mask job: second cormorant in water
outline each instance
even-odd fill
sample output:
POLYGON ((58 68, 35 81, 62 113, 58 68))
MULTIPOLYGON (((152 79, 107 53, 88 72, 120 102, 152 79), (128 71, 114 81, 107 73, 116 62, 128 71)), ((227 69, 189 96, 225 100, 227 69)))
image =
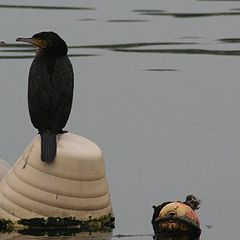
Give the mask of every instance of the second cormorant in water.
POLYGON ((73 70, 72 65, 67 55, 67 46, 63 39, 61 39, 55 32, 41 32, 34 35, 30 38, 19 38, 15 41, 20 41, 30 43, 38 47, 35 57, 30 68, 28 83, 28 106, 31 120, 34 127, 37 128, 41 136, 41 159, 45 162, 52 162, 55 158, 57 146, 56 137, 57 133, 64 133, 63 129, 67 122, 71 110, 73 93, 73 70))

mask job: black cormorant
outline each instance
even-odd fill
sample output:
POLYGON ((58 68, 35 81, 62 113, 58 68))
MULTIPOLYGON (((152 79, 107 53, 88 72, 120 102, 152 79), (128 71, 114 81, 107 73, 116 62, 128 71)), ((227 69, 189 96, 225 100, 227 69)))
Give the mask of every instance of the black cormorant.
POLYGON ((57 133, 64 133, 63 129, 67 122, 71 110, 73 93, 73 70, 72 65, 67 55, 68 48, 63 39, 53 32, 41 32, 34 35, 30 38, 17 38, 17 41, 25 42, 33 44, 38 48, 34 59, 30 68, 28 82, 28 105, 31 121, 34 127, 37 128, 41 137, 41 160, 48 163, 52 162, 55 158, 57 146, 56 137, 57 133))

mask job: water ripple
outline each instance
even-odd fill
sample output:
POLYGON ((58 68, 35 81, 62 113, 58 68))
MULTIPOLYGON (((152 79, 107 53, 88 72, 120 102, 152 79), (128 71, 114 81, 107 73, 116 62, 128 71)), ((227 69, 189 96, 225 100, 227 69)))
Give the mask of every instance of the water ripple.
MULTIPOLYGON (((193 13, 193 12, 188 13, 180 12, 168 12, 161 10, 155 10, 147 9, 149 10, 143 9, 139 9, 137 10, 133 10, 133 12, 134 12, 141 15, 158 16, 171 16, 177 18, 187 18, 204 17, 223 16, 229 16, 240 15, 240 11, 235 11, 217 12, 197 12, 193 13)), ((236 8, 235 10, 237 10, 236 8)))
POLYGON ((150 22, 148 20, 138 19, 110 19, 112 20, 107 20, 106 22, 121 23, 135 23, 150 22))
POLYGON ((240 38, 224 38, 220 39, 217 39, 217 41, 224 43, 240 43, 240 38))
POLYGON ((196 0, 199 1, 209 1, 207 2, 215 1, 218 2, 216 1, 221 2, 236 2, 240 0, 196 0))
MULTIPOLYGON (((105 49, 111 51, 120 52, 143 53, 173 54, 184 54, 207 55, 240 56, 240 50, 228 50, 224 49, 216 50, 191 47, 196 45, 200 46, 200 43, 187 41, 175 42, 137 42, 133 43, 111 44, 87 45, 71 45, 68 47, 70 51, 68 57, 85 57, 98 56, 102 54, 96 54, 95 49, 105 49), (87 49, 91 49, 95 52, 89 53, 87 49), (85 49, 84 53, 81 52, 80 49, 85 49), (157 46, 161 48, 153 48, 157 46)), ((6 44, 0 45, 0 59, 5 59, 33 58, 36 50, 33 46, 25 44, 13 43, 6 44)), ((236 43, 240 42, 240 38, 223 38, 215 40, 224 43, 236 43)), ((169 71, 172 69, 148 69, 148 71, 169 71)))
POLYGON ((124 52, 141 53, 149 53, 176 54, 188 54, 205 55, 212 55, 239 56, 240 54, 240 50, 218 50, 200 49, 122 49, 118 48, 120 49, 115 49, 114 51, 124 52))
POLYGON ((128 48, 139 47, 154 46, 163 45, 161 46, 176 45, 191 45, 198 44, 195 42, 134 42, 136 43, 132 43, 114 44, 108 44, 90 45, 77 45, 69 46, 70 50, 72 48, 88 48, 95 49, 93 48, 100 49, 115 49, 124 48, 124 49, 128 48))
MULTIPOLYGON (((30 59, 34 58, 34 55, 0 55, 0 59, 30 59)), ((72 57, 86 57, 101 56, 98 54, 70 54, 67 56, 72 57)))
POLYGON ((154 71, 165 72, 169 72, 180 71, 177 69, 163 68, 153 68, 151 69, 142 69, 145 71, 153 71, 156 72, 154 71))
POLYGON ((0 8, 7 8, 24 9, 34 9, 57 10, 96 10, 95 8, 89 7, 82 7, 66 6, 52 6, 36 5, 12 5, 4 4, 0 4, 0 8))
POLYGON ((82 19, 78 19, 78 21, 87 21, 85 22, 90 21, 96 21, 96 19, 92 18, 84 18, 82 19))

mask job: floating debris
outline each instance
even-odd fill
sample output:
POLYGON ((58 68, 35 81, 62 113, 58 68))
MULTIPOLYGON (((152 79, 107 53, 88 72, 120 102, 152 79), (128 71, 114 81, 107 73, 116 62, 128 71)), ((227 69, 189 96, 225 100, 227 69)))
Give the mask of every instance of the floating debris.
POLYGON ((200 226, 200 222, 195 210, 199 209, 201 200, 197 198, 193 195, 188 195, 185 202, 175 201, 171 201, 165 202, 157 206, 153 206, 154 212, 152 219, 152 223, 155 235, 168 234, 172 234, 177 235, 179 234, 194 235, 198 236, 201 232, 200 226))

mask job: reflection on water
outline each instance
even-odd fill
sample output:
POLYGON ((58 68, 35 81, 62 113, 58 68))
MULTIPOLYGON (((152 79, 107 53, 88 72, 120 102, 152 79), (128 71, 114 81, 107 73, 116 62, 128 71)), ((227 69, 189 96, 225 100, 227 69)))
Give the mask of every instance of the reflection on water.
POLYGON ((236 1, 236 2, 240 0, 197 0, 198 1, 206 1, 211 2, 212 1, 225 2, 235 2, 236 1))
POLYGON ((20 52, 35 52, 35 49, 1 49, 0 52, 10 52, 8 53, 13 52, 17 52, 15 53, 20 52))
POLYGON ((240 38, 224 38, 222 39, 218 39, 217 41, 224 43, 239 43, 240 42, 240 38))
POLYGON ((20 232, 2 233, 0 234, 0 238, 3 239, 14 240, 18 240, 41 239, 57 240, 61 239, 82 240, 106 240, 129 239, 150 240, 199 240, 199 237, 192 236, 178 235, 180 236, 172 235, 163 235, 155 237, 155 236, 149 234, 129 235, 114 235, 113 236, 111 232, 105 233, 107 232, 86 232, 76 233, 69 231, 56 232, 52 231, 46 231, 45 233, 39 234, 39 232, 25 233, 25 234, 20 232))
MULTIPOLYGON (((201 43, 195 42, 175 42, 139 42, 133 43, 111 44, 89 45, 71 45, 68 47, 70 51, 69 57, 88 57, 99 56, 102 54, 90 53, 85 53, 77 52, 83 49, 106 49, 111 51, 120 52, 143 53, 147 54, 148 53, 171 54, 184 54, 207 55, 240 56, 240 50, 214 49, 193 48, 188 46, 202 45, 201 43), (165 48, 150 48, 148 47, 162 46, 165 48), (179 46, 177 48, 173 46, 179 46)), ((0 43, 0 55, 0 59, 14 59, 29 58, 33 58, 35 54, 35 48, 31 46, 24 44, 6 43, 8 44, 2 45, 0 43), (17 55, 11 53, 34 53, 31 55, 21 54, 17 55), (5 53, 3 56, 1 53, 5 53), (6 55, 7 52, 10 55, 6 55)), ((240 38, 222 38, 215 41, 227 44, 228 43, 240 43, 240 38)), ((149 69, 149 71, 172 71, 172 69, 149 69)), ((191 38, 199 39, 194 37, 187 37, 184 39, 193 39, 191 38)))
MULTIPOLYGON (((170 16, 178 18, 191 18, 206 17, 221 16, 225 16, 240 15, 240 13, 239 11, 233 12, 231 10, 226 12, 197 12, 191 13, 179 12, 168 12, 161 10, 157 10, 147 9, 149 10, 143 9, 139 9, 132 12, 134 12, 141 15, 158 16, 170 16)), ((238 9, 233 9, 236 10, 238 9)))
POLYGON ((113 19, 111 20, 107 20, 107 22, 123 23, 131 23, 144 22, 148 22, 148 20, 133 19, 113 19))
POLYGON ((147 238, 151 240, 199 240, 199 236, 188 235, 176 234, 175 235, 169 234, 164 234, 157 236, 152 235, 148 234, 129 235, 124 235, 118 234, 120 235, 114 235, 113 234, 112 239, 115 238, 138 238, 140 240, 146 239, 147 238))
MULTIPOLYGON (((16 55, 12 56, 8 55, 0 55, 0 59, 29 59, 34 58, 34 55, 22 55, 18 56, 16 55)), ((72 57, 85 57, 100 56, 97 54, 70 54, 67 56, 72 57)))
POLYGON ((161 71, 159 72, 163 71, 161 72, 167 71, 165 72, 174 71, 180 71, 178 69, 174 69, 164 68, 154 68, 150 69, 144 69, 144 71, 161 71))
POLYGON ((69 49, 74 48, 90 48, 95 49, 93 48, 102 49, 108 49, 112 50, 121 48, 128 49, 126 48, 141 47, 154 46, 163 45, 161 46, 170 45, 188 45, 197 44, 193 42, 135 42, 137 43, 133 43, 115 44, 110 44, 104 45, 106 44, 96 45, 89 45, 69 46, 69 49))
POLYGON ((189 54, 206 55, 223 55, 236 56, 240 55, 240 50, 216 50, 198 49, 115 49, 115 51, 126 52, 145 53, 155 53, 180 54, 189 54))
POLYGON ((59 240, 59 239, 84 240, 109 240, 113 237, 111 232, 106 233, 102 232, 94 232, 90 233, 88 232, 76 233, 69 231, 59 233, 52 231, 48 231, 43 234, 33 233, 29 233, 23 234, 19 232, 3 233, 0 234, 0 238, 2 239, 15 240, 15 239, 19 240, 40 239, 59 240))
POLYGON ((185 235, 179 236, 174 236, 162 235, 164 236, 159 236, 152 238, 155 240, 199 240, 199 237, 188 235, 190 236, 185 235))
POLYGON ((89 7, 78 7, 62 6, 52 6, 36 5, 14 5, 0 4, 0 8, 6 8, 23 9, 37 9, 56 10, 96 10, 95 8, 89 7))
POLYGON ((78 19, 78 21, 83 21, 87 22, 90 21, 96 21, 96 19, 90 18, 84 18, 82 19, 78 19))
MULTIPOLYGON (((33 46, 25 44, 6 43, 4 44, 0 45, 0 59, 22 59, 33 58, 35 54, 36 48, 33 47, 33 46), (3 54, 10 53, 33 53, 30 55, 23 54, 15 55, 16 54, 10 55, 2 55, 1 53, 5 53, 3 54)), ((71 53, 67 55, 70 57, 86 57, 99 56, 99 54, 90 54, 76 53, 71 53)), ((69 48, 72 48, 70 45, 69 48)), ((73 48, 75 48, 74 46, 73 48)), ((79 48, 81 48, 80 46, 79 48)))
MULTIPOLYGON (((205 239, 234 238, 238 220, 234 206, 238 206, 239 194, 235 192, 236 197, 223 199, 222 196, 232 196, 232 189, 238 189, 239 129, 239 61, 238 63, 240 37, 238 25, 240 15, 239 0, 216 0, 128 1, 116 1, 116 5, 109 1, 69 1, 33 1, 37 5, 28 4, 32 1, 21 1, 22 5, 8 4, 2 0, 0 6, 1 40, 10 42, 5 46, 0 46, 0 58, 2 77, 2 90, 0 95, 2 136, 1 143, 1 155, 13 163, 20 151, 32 135, 32 128, 25 123, 29 120, 25 104, 26 82, 17 80, 26 78, 29 63, 18 59, 32 59, 36 49, 29 45, 13 43, 18 35, 23 32, 35 33, 40 29, 51 29, 60 33, 69 44, 69 54, 75 66, 76 85, 75 104, 69 124, 69 128, 93 139, 102 146, 106 155, 113 205, 118 217, 116 233, 152 233, 150 220, 146 218, 153 200, 164 198, 170 199, 193 190, 204 196, 205 205, 202 211, 205 239), (12 120, 22 118, 18 125, 12 120), (210 229, 206 224, 214 224, 214 229, 210 229), (21 138, 21 142, 16 136, 16 131, 21 138), (51 6, 43 6, 46 2, 51 6), (9 31, 5 31, 6 23, 9 31)), ((130 235, 125 237, 137 239, 152 240, 152 236, 130 235)), ((95 234, 83 236, 80 233, 79 238, 91 238, 95 234)), ((162 236, 158 239, 180 239, 162 236)), ((116 235, 113 239, 122 238, 116 235)))

